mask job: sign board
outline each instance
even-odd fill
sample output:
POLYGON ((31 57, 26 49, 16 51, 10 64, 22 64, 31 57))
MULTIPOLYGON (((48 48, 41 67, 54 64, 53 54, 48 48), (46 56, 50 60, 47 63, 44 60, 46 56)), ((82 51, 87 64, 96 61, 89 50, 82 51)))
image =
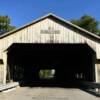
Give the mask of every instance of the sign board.
POLYGON ((53 28, 50 27, 46 30, 41 30, 41 34, 60 34, 60 30, 56 30, 53 28))

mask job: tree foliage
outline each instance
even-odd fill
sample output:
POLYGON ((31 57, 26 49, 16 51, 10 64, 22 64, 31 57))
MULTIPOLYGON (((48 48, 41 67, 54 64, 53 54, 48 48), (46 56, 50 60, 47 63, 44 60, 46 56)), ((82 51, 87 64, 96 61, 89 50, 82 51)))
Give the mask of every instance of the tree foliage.
POLYGON ((3 33, 11 31, 11 30, 15 29, 15 26, 11 26, 10 23, 11 25, 11 19, 7 16, 0 16, 0 34, 4 34, 3 33))
POLYGON ((40 70, 39 75, 41 79, 50 79, 54 77, 55 71, 54 70, 50 70, 46 69, 44 70, 40 70))
POLYGON ((87 30, 95 34, 100 35, 99 22, 94 18, 88 15, 85 15, 80 18, 81 19, 75 20, 71 20, 72 23, 87 30))

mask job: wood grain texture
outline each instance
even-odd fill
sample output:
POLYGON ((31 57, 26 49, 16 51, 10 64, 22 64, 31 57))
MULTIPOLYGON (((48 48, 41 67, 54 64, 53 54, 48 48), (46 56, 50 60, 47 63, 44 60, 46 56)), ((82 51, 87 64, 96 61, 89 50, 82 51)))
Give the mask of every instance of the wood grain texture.
MULTIPOLYGON (((87 43, 96 53, 97 60, 98 59, 100 59, 100 44, 97 42, 81 34, 80 34, 77 32, 69 28, 69 27, 59 23, 59 22, 53 20, 49 18, 46 18, 46 19, 39 21, 39 22, 29 26, 16 32, 13 34, 12 34, 0 39, 0 59, 3 59, 3 52, 10 46, 14 43, 65 43, 70 44, 83 43, 81 44, 87 43), (41 34, 41 30, 49 30, 49 28, 53 29, 54 30, 58 30, 59 32, 58 34, 52 33, 51 34, 49 33, 43 34, 43 31, 41 34)), ((2 65, 0 65, 0 76, 1 76, 2 72, 4 72, 2 68, 2 65)), ((2 77, 0 77, 0 81, 1 79, 2 77)))
POLYGON ((72 30, 65 26, 58 23, 51 19, 47 18, 43 20, 28 27, 17 32, 15 32, 15 33, 1 39, 0 40, 0 59, 2 59, 2 52, 8 48, 11 44, 16 43, 52 43, 50 42, 57 43, 87 43, 91 48, 97 52, 97 57, 100 58, 100 52, 99 47, 100 49, 100 44, 84 36, 79 34, 79 33, 72 30), (53 34, 45 33, 47 34, 41 34, 41 30, 48 30, 48 28, 53 28, 55 30, 59 30, 59 32, 60 33, 56 34, 51 33, 53 34))

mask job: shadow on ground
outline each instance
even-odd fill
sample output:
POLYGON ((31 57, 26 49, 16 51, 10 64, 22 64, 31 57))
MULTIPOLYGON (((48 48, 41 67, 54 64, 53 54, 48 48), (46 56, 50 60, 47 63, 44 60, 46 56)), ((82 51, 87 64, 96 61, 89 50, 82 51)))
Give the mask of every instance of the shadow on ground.
POLYGON ((24 81, 22 82, 23 81, 19 82, 20 86, 23 87, 31 87, 29 88, 36 87, 60 87, 64 88, 62 87, 67 88, 79 88, 80 87, 78 83, 79 82, 70 82, 72 81, 68 82, 59 82, 51 81, 53 82, 49 81, 44 81, 32 82, 28 82, 24 81))
POLYGON ((81 87, 80 89, 88 93, 97 97, 100 97, 100 89, 97 93, 96 89, 89 89, 81 87))
POLYGON ((88 93, 97 97, 100 97, 100 91, 98 92, 97 93, 95 89, 89 89, 83 86, 81 86, 83 85, 78 83, 80 82, 52 82, 46 81, 48 82, 44 81, 42 81, 31 83, 33 82, 28 82, 22 81, 24 82, 19 82, 20 86, 23 87, 27 87, 31 88, 38 87, 52 87, 50 88, 54 87, 67 88, 79 88, 79 89, 88 93))

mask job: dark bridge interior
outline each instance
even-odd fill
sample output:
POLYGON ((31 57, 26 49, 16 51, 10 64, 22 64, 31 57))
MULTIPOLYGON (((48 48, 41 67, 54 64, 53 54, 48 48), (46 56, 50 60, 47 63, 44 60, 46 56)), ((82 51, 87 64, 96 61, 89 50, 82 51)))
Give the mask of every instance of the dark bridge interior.
POLYGON ((22 86, 25 85, 40 85, 66 85, 70 84, 71 85, 75 85, 76 82, 81 81, 91 81, 91 82, 95 81, 94 75, 95 77, 94 70, 94 64, 95 52, 86 44, 16 44, 18 43, 14 44, 9 48, 8 49, 8 72, 7 79, 8 81, 12 80, 15 81, 19 81, 22 86), (54 70, 55 72, 54 76, 52 78, 42 79, 40 78, 39 74, 40 70, 54 70))

